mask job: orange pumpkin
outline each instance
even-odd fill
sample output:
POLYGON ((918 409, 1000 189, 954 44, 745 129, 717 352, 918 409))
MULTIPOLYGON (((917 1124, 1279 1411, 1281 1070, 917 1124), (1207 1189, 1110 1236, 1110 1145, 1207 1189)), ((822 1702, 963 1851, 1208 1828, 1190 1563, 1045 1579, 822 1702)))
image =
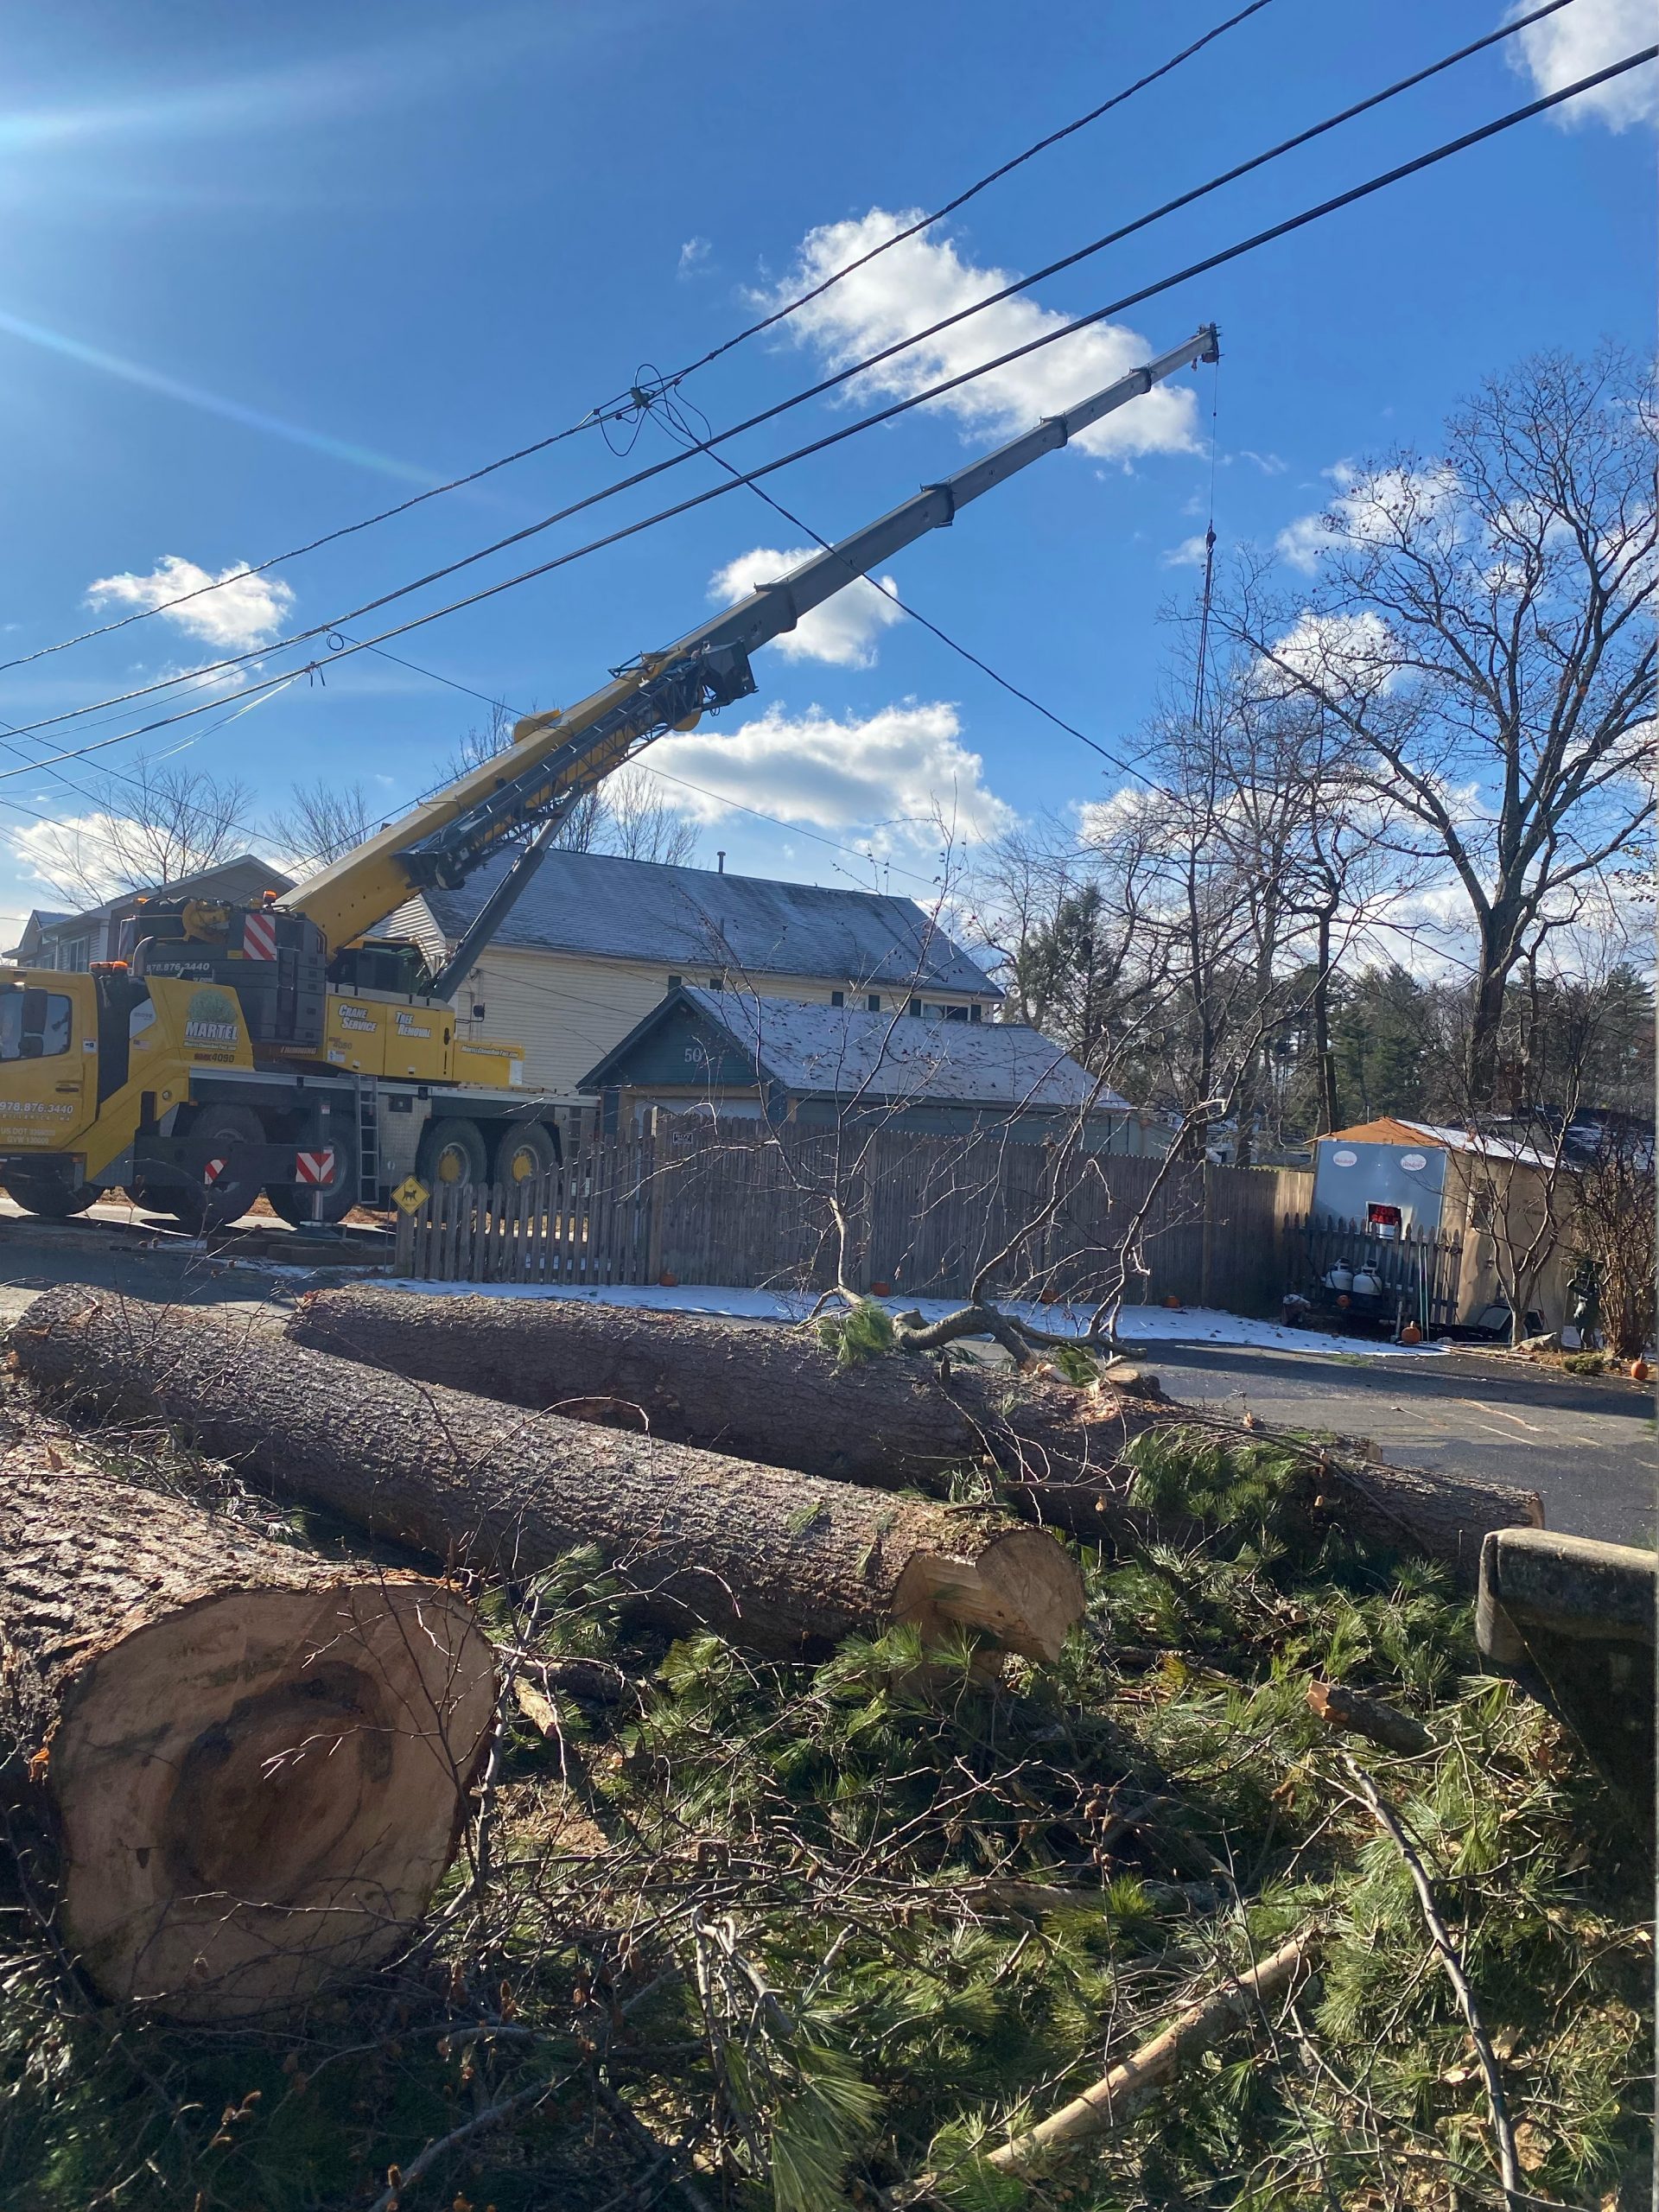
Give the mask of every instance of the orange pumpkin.
POLYGON ((870 1283, 870 1294, 876 1297, 886 1297, 891 1294, 891 1285, 883 1280, 870 1283))
POLYGON ((671 1272, 665 1270, 659 1274, 658 1281, 659 1287, 677 1287, 678 1277, 671 1272))
POLYGON ((1406 1344, 1417 1344, 1422 1341, 1422 1332, 1417 1323, 1408 1321, 1400 1332, 1400 1342, 1406 1344))
POLYGON ((1168 1310, 1180 1310, 1181 1301, 1179 1297, 1172 1294, 1165 1297, 1162 1302, 1165 1308, 1168 1310))
POLYGON ((1653 1371, 1650 1363, 1639 1357, 1630 1361, 1629 1371, 1631 1378, 1640 1382, 1645 1382, 1651 1378, 1653 1371))

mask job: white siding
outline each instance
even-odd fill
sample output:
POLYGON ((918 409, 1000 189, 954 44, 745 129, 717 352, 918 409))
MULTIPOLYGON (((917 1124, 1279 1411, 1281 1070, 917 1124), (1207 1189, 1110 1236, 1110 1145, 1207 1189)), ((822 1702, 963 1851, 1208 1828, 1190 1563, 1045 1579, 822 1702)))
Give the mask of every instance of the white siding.
MULTIPOLYGON (((674 972, 686 984, 708 986, 715 978, 713 970, 671 970, 666 964, 594 959, 549 951, 535 952, 497 947, 483 953, 467 990, 454 1000, 459 1034, 524 1045, 526 1086, 550 1090, 560 1101, 576 1102, 580 1079, 660 1002, 674 972), (483 1004, 485 1015, 474 1020, 470 1008, 483 1004)), ((772 976, 753 980, 760 994, 829 1004, 832 989, 844 989, 854 1004, 853 987, 846 979, 772 976)), ((406 926, 413 918, 406 909, 401 918, 406 926)))

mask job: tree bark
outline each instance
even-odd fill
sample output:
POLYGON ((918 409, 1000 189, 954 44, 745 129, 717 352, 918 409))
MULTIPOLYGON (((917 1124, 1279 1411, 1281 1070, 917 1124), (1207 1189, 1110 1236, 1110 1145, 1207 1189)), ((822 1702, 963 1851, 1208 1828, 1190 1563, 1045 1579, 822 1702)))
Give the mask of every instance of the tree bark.
POLYGON ((981 1630, 1006 1649, 1052 1660, 1082 1609, 1081 1576, 1052 1537, 998 1515, 963 1513, 552 1416, 512 1411, 483 1397, 403 1380, 199 1313, 145 1306, 71 1285, 39 1298, 17 1323, 12 1344, 23 1371, 109 1410, 161 1416, 184 1424, 205 1448, 244 1467, 264 1485, 325 1509, 373 1535, 493 1573, 533 1574, 577 1546, 595 1545, 636 1598, 673 1623, 702 1622, 760 1649, 787 1653, 908 1620, 933 1637, 952 1624, 981 1630))
POLYGON ((37 1446, 22 1446, 0 1465, 0 1732, 21 1765, 25 1856, 56 1899, 56 1927, 67 1950, 106 1996, 183 2018, 221 2018, 290 2004, 393 1953, 419 1917, 455 1846, 471 1781, 492 1726, 496 1694, 492 1649, 458 1592, 419 1576, 324 1561, 257 1536, 175 1497, 110 1479, 37 1446))
POLYGON ((835 1355, 808 1329, 737 1326, 721 1320, 556 1300, 415 1294, 364 1287, 310 1293, 287 1325, 290 1340, 381 1369, 524 1407, 643 1431, 665 1442, 692 1444, 830 1479, 887 1487, 937 1488, 950 1472, 990 1458, 1014 1483, 1121 1481, 1122 1447, 1149 1422, 1145 1402, 998 1370, 896 1353, 838 1368, 835 1355))
MULTIPOLYGON (((996 1461, 1013 1503, 1033 1518, 1096 1541, 1146 1534, 1150 1516, 1131 1505, 1123 1447, 1148 1427, 1180 1427, 1193 1417, 1176 1404, 955 1364, 944 1378, 933 1360, 893 1354, 837 1370, 834 1356, 808 1332, 547 1300, 412 1294, 365 1287, 317 1292, 303 1300, 288 1326, 291 1339, 388 1370, 590 1421, 626 1423, 668 1443, 689 1442, 829 1478, 890 1488, 936 1484, 946 1471, 989 1456, 996 1461)), ((1500 1484, 1426 1473, 1303 1450, 1301 1501, 1308 1513, 1390 1548, 1414 1549, 1446 1565, 1472 1587, 1483 1537, 1490 1528, 1542 1524, 1536 1495, 1500 1484)))

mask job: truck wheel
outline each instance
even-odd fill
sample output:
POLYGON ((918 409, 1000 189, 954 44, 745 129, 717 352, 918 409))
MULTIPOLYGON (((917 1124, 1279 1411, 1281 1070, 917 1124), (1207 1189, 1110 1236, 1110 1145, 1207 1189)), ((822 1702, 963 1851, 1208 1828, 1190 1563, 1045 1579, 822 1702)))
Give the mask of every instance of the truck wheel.
POLYGON ((98 1186, 85 1183, 76 1189, 50 1177, 33 1178, 22 1173, 8 1175, 4 1188, 22 1210, 44 1219, 63 1220, 85 1211, 102 1195, 98 1186))
POLYGON ((551 1173, 559 1164, 559 1150, 555 1138, 543 1124, 536 1122, 508 1125, 501 1133, 495 1146, 491 1172, 493 1180, 505 1188, 551 1173))
POLYGON ((265 1195, 279 1217, 301 1230, 317 1220, 327 1225, 340 1223, 357 1202, 358 1177, 354 1154, 337 1165, 336 1182, 320 1190, 290 1182, 274 1182, 265 1185, 265 1195), (320 1195, 322 1202, 320 1213, 313 1213, 313 1200, 320 1195))
POLYGON ((257 1171, 236 1170, 233 1153, 238 1146, 263 1146, 266 1136, 258 1116, 251 1109, 231 1105, 209 1105, 198 1109, 181 1135, 222 1147, 232 1164, 213 1185, 171 1187, 157 1197, 193 1235, 201 1236, 241 1217, 259 1197, 263 1184, 257 1171))
POLYGON ((482 1184, 487 1179, 488 1162, 483 1137, 475 1122, 458 1117, 442 1119, 430 1125, 421 1138, 416 1154, 416 1175, 430 1186, 461 1183, 482 1184))

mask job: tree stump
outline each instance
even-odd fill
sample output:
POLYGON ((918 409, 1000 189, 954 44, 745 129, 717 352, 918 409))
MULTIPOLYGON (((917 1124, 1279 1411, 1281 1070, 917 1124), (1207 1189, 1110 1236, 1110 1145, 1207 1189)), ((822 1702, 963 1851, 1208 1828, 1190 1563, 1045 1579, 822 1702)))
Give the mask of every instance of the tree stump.
POLYGON ((39 1888, 56 1891, 56 1925, 67 1952, 107 1997, 186 2019, 222 2018, 289 2005, 392 1954, 418 1920, 454 1850, 496 1702, 493 1651, 460 1594, 417 1575, 327 1562, 257 1536, 197 1507, 63 1460, 57 1450, 22 1445, 0 1465, 0 1725, 25 1772, 22 1800, 39 1888))

